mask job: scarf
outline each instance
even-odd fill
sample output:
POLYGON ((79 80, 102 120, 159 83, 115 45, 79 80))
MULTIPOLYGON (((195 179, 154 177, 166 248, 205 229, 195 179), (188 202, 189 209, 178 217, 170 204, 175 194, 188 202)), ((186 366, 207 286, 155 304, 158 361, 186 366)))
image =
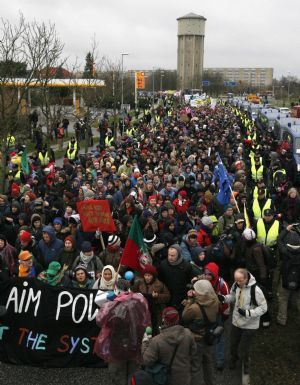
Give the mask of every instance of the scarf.
POLYGON ((94 253, 90 256, 85 255, 81 250, 80 255, 80 260, 85 267, 88 267, 86 266, 90 263, 94 256, 94 253))
POLYGON ((99 289, 104 291, 113 290, 114 288, 116 273, 114 267, 110 265, 107 265, 103 268, 102 272, 99 289), (104 279, 104 278, 103 274, 106 269, 107 271, 107 269, 111 271, 112 275, 112 279, 108 281, 104 279))

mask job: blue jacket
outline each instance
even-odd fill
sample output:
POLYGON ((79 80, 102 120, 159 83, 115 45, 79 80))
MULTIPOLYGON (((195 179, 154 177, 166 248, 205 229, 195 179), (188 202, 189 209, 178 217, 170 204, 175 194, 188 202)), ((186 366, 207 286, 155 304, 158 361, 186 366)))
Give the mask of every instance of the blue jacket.
POLYGON ((64 242, 63 241, 56 238, 55 231, 53 227, 51 226, 45 226, 42 231, 48 233, 50 237, 50 242, 48 243, 44 243, 46 242, 42 239, 40 240, 38 244, 38 259, 39 261, 42 265, 45 270, 48 267, 49 263, 53 261, 58 261, 58 257, 60 253, 64 246, 64 242))

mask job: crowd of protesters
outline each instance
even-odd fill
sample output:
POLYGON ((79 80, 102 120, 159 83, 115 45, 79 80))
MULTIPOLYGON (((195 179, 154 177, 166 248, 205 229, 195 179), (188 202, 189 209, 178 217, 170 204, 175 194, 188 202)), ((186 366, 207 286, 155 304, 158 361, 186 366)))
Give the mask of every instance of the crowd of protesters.
MULTIPOLYGON (((100 142, 95 151, 79 158, 75 138, 71 138, 62 168, 56 166, 52 150, 43 145, 30 159, 30 171, 27 175, 21 167, 21 152, 11 153, 6 189, 0 196, 0 274, 2 281, 11 277, 34 277, 50 285, 104 290, 113 290, 122 253, 134 216, 138 218, 152 263, 146 266, 143 274, 136 273, 128 289, 141 294, 147 299, 151 315, 152 333, 143 337, 142 350, 144 364, 150 366, 159 360, 167 365, 172 361, 171 384, 201 384, 201 370, 206 385, 214 384, 214 369, 223 370, 226 361, 232 370, 241 357, 245 374, 249 373, 249 353, 254 333, 260 325, 269 327, 270 321, 285 326, 288 321, 288 302, 293 295, 300 313, 300 200, 296 184, 297 171, 289 148, 276 141, 272 130, 263 130, 254 123, 248 113, 220 101, 213 109, 208 105, 195 109, 182 105, 178 99, 166 98, 156 109, 145 109, 142 119, 125 118, 123 135, 113 136, 105 116, 100 125, 100 142), (83 232, 75 203, 90 199, 108 200, 117 231, 113 234, 83 232), (231 328, 230 357, 226 360, 223 334, 219 335, 213 344, 206 343, 207 325, 227 326, 231 303, 234 303, 231 328), (227 171, 225 184, 230 184, 232 189, 226 202, 220 192, 224 187, 220 178, 220 167, 224 166, 227 171), (270 318, 270 308, 275 294, 278 294, 278 310, 274 320, 270 318), (104 250, 99 239, 103 235, 105 246, 104 250)), ((119 275, 124 274, 127 268, 123 265, 119 275)))

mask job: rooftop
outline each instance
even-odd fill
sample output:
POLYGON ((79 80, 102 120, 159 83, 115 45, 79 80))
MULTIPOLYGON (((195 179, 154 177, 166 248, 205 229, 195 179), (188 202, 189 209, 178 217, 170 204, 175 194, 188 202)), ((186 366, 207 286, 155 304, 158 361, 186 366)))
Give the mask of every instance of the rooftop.
POLYGON ((198 15, 194 13, 191 12, 181 17, 177 18, 177 20, 188 19, 201 19, 206 21, 207 19, 204 17, 200 15, 198 15))

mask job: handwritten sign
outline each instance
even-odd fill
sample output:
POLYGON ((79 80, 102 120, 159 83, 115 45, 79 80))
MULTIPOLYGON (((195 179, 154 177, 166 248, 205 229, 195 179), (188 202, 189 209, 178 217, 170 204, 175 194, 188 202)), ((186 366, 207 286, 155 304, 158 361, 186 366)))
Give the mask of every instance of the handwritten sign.
POLYGON ((111 213, 108 201, 106 200, 89 200, 87 201, 82 201, 77 203, 77 208, 80 215, 80 219, 83 227, 83 232, 92 232, 98 229, 105 232, 112 233, 116 231, 116 229, 111 213))

